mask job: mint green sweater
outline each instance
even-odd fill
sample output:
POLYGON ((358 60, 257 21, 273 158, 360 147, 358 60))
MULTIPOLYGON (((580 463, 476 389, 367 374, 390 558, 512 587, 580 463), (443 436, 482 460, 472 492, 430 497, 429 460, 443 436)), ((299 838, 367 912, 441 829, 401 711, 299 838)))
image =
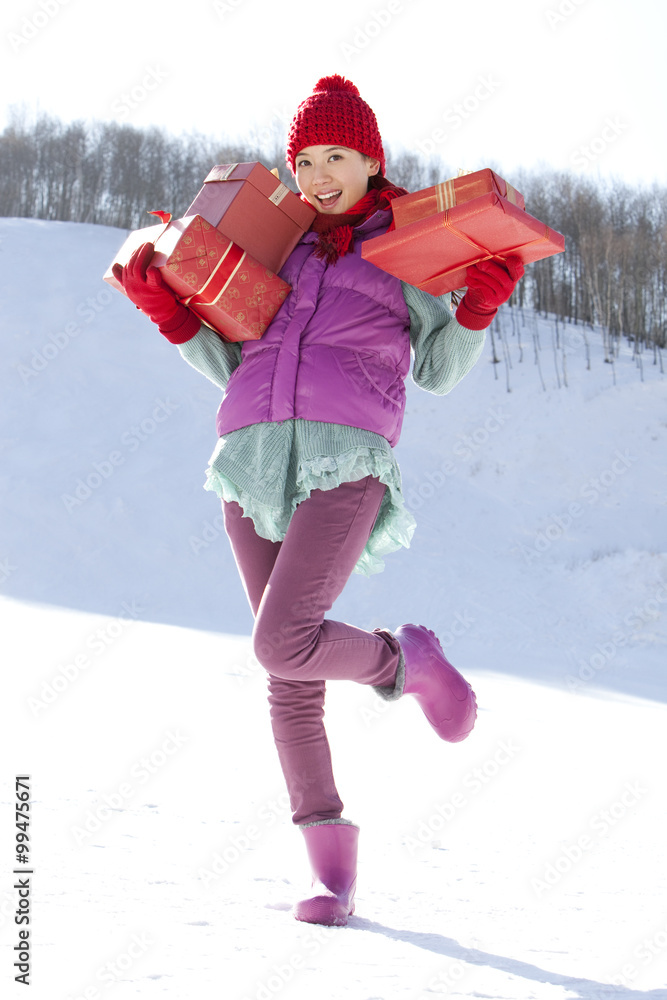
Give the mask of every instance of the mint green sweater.
MULTIPOLYGON (((385 555, 409 544, 417 524, 403 502, 400 471, 392 448, 384 437, 355 427, 296 419, 275 423, 259 423, 236 431, 219 440, 207 468, 205 488, 216 493, 221 499, 238 502, 246 516, 251 517, 259 535, 276 542, 283 539, 296 506, 315 489, 325 490, 372 475, 388 486, 372 534, 354 570, 367 575, 383 570, 385 555)), ((424 390, 441 395, 448 393, 473 367, 482 352, 486 331, 470 331, 459 324, 452 315, 449 294, 437 298, 401 282, 410 317, 410 339, 414 354, 412 380, 424 390)), ((194 338, 178 347, 183 358, 223 391, 232 372, 241 362, 241 345, 226 343, 204 324, 194 338)))

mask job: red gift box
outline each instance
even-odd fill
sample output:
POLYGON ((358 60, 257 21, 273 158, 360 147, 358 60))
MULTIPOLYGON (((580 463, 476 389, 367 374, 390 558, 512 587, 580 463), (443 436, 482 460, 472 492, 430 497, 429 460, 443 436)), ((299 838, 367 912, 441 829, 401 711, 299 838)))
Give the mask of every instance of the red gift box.
POLYGON ((186 212, 185 216, 200 215, 273 272, 278 273, 301 237, 310 228, 317 211, 302 200, 259 162, 218 165, 212 168, 200 191, 186 212))
POLYGON ((433 295, 439 295, 466 286, 466 268, 475 263, 496 257, 502 260, 511 255, 519 257, 525 264, 562 252, 564 248, 564 237, 504 198, 494 194, 488 194, 364 242, 362 246, 362 256, 387 272, 433 295))
POLYGON ((113 275, 112 268, 115 263, 125 265, 138 247, 147 242, 154 243, 156 251, 150 263, 159 268, 165 281, 176 293, 180 301, 226 340, 235 341, 259 339, 291 289, 289 285, 200 217, 195 216, 135 231, 130 234, 104 275, 104 280, 124 293, 122 286, 113 275))
POLYGON ((167 226, 155 242, 155 254, 151 262, 160 270, 165 281, 177 294, 181 302, 228 341, 259 340, 291 289, 289 285, 216 228, 198 215, 177 220, 167 226))
POLYGON ((442 212, 488 193, 500 195, 521 209, 525 209, 524 197, 506 181, 492 170, 487 168, 462 175, 425 189, 392 200, 393 215, 396 229, 423 218, 442 212))

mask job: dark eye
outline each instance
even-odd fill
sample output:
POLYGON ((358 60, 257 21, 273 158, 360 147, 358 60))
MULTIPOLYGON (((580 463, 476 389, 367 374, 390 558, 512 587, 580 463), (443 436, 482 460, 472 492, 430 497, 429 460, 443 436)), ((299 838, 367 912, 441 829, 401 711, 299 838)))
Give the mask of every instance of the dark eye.
POLYGON ((301 167, 309 165, 309 161, 307 159, 303 159, 301 160, 297 160, 297 167, 301 167))

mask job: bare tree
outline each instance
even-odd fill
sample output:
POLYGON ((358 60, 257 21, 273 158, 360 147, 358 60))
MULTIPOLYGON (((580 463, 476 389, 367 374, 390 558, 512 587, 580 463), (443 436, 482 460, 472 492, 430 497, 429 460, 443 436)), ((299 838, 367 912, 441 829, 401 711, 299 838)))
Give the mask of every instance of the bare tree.
MULTIPOLYGON (((44 114, 31 121, 19 110, 14 110, 0 140, 0 213, 4 215, 102 224, 135 229, 155 222, 147 213, 155 208, 182 215, 213 164, 259 160, 278 169, 281 180, 296 191, 294 179, 284 162, 284 139, 274 127, 262 136, 251 132, 241 141, 195 133, 174 136, 159 128, 140 129, 128 124, 75 122, 67 124, 44 114)), ((543 168, 509 178, 524 195, 528 211, 565 235, 565 253, 531 264, 513 299, 513 304, 553 316, 557 324, 572 323, 602 327, 607 360, 613 362, 622 336, 632 342, 638 360, 645 349, 652 349, 655 363, 663 364, 661 352, 667 342, 667 188, 635 189, 619 182, 601 183, 567 172, 543 168)), ((412 192, 449 178, 453 172, 437 158, 424 159, 411 150, 387 150, 387 177, 412 192)))

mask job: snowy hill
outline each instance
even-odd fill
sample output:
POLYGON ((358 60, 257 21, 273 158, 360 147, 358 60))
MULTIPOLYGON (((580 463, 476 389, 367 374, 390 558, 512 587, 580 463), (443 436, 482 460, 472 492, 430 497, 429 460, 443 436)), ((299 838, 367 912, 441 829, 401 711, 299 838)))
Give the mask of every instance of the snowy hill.
MULTIPOLYGON (((201 486, 212 447, 218 394, 101 275, 124 237, 118 229, 3 218, 0 222, 3 435, 0 601, 6 652, 3 802, 14 802, 13 772, 32 775, 35 884, 32 975, 38 997, 128 996, 337 997, 423 1000, 431 995, 534 998, 663 997, 667 973, 664 851, 667 811, 664 800, 667 569, 665 377, 646 355, 641 371, 625 345, 614 365, 604 363, 599 334, 505 311, 494 365, 490 340, 476 369, 445 399, 411 388, 400 454, 405 494, 419 524, 411 549, 388 557, 385 572, 370 579, 353 577, 333 613, 366 628, 418 620, 433 628, 476 688, 482 712, 473 736, 459 747, 440 745, 411 702, 387 706, 355 684, 329 685, 327 723, 346 814, 362 825, 358 908, 344 932, 297 925, 287 911, 307 881, 303 846, 292 826, 269 729, 262 672, 250 654, 251 619, 222 528, 217 500, 201 486)), ((17 889, 6 879, 0 891, 0 932, 7 947, 1 974, 11 987, 17 889)), ((3 858, 12 858, 12 822, 3 833, 3 858)))

